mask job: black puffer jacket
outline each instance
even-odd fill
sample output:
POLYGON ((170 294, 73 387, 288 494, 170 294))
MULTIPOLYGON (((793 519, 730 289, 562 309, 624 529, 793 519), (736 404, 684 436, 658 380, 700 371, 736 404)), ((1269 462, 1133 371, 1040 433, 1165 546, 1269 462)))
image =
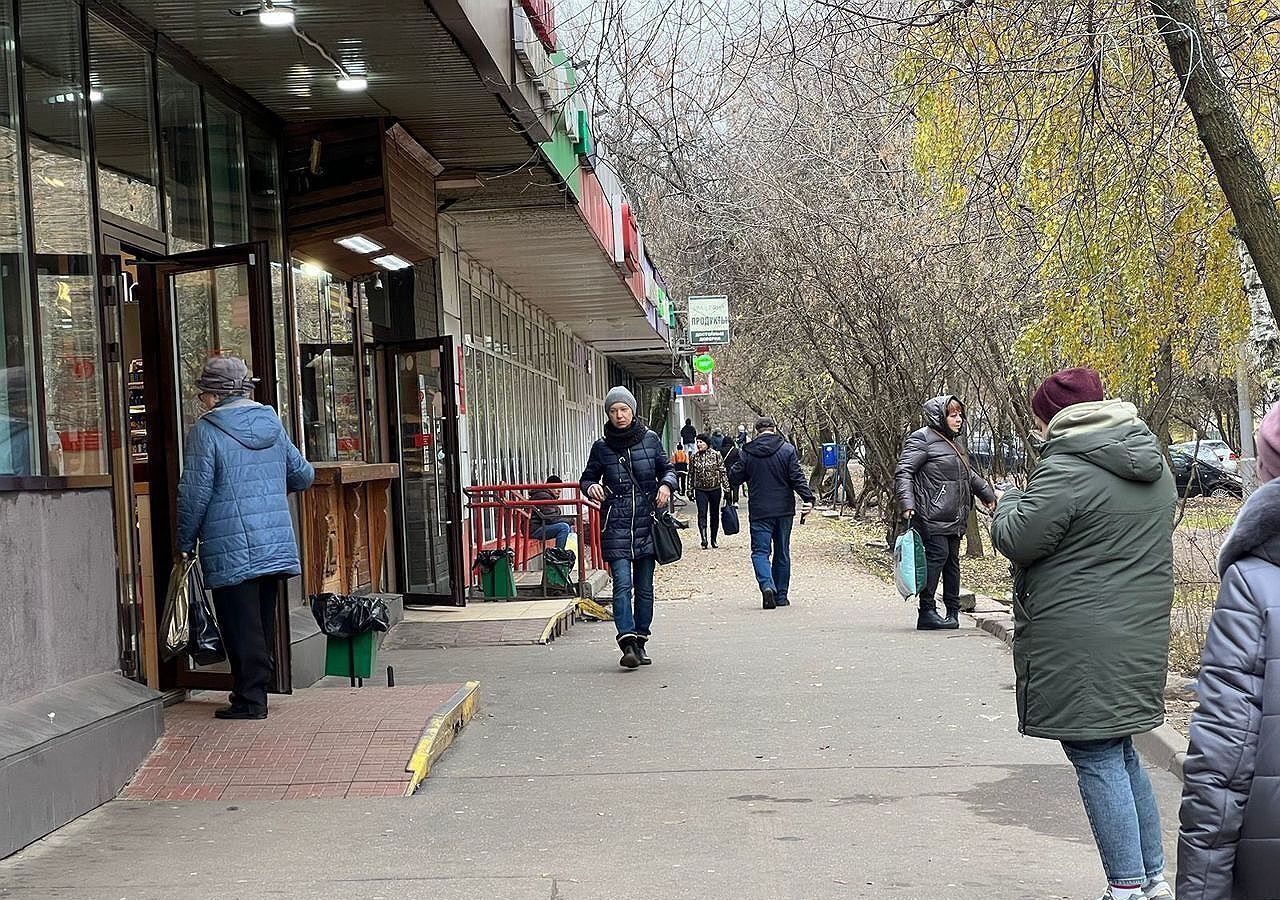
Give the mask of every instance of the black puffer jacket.
POLYGON ((617 453, 602 439, 595 441, 579 483, 584 495, 592 484, 603 483, 607 493, 601 539, 605 561, 623 560, 655 557, 651 520, 659 487, 663 483, 674 493, 677 486, 677 477, 659 438, 653 431, 646 431, 642 439, 629 449, 617 453), (628 473, 628 464, 636 480, 628 473))
POLYGON ((994 492, 986 480, 973 471, 967 458, 963 458, 964 427, 953 436, 946 425, 946 409, 952 400, 961 402, 951 394, 930 399, 924 406, 926 426, 908 436, 895 473, 896 494, 902 511, 914 510, 918 527, 931 534, 956 535, 965 533, 974 495, 989 503, 995 500, 994 492))
POLYGON ((1201 705, 1191 720, 1190 744, 1185 763, 1177 873, 1177 896, 1182 900, 1272 900, 1280 896, 1280 479, 1263 486, 1247 501, 1218 557, 1221 585, 1204 650, 1198 686, 1201 705))

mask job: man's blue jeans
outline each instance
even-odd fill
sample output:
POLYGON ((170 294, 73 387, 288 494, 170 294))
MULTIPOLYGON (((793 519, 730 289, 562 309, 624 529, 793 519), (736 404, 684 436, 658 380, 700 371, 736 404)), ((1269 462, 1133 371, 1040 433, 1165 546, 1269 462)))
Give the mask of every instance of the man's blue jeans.
POLYGON ((632 560, 628 559, 615 560, 610 562, 613 585, 613 614, 618 636, 635 635, 646 638, 650 637, 654 608, 654 577, 656 560, 652 557, 632 560))
POLYGON ((530 533, 530 537, 536 540, 555 540, 557 549, 564 549, 567 544, 568 538, 572 531, 572 527, 568 523, 558 522, 533 528, 530 533))
POLYGON ((1062 742, 1065 753, 1075 768, 1083 802, 1109 883, 1145 885, 1164 868, 1160 815, 1149 779, 1129 737, 1079 742, 1062 742))
POLYGON ((761 590, 774 589, 777 606, 788 605, 791 565, 789 544, 795 516, 783 516, 769 519, 751 519, 750 530, 753 568, 761 590))

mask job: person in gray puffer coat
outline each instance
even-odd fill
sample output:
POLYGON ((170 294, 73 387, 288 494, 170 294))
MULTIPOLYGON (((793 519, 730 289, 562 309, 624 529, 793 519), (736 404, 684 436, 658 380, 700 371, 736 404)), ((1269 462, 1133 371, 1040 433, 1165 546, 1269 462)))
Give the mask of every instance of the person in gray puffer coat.
POLYGON ((922 630, 953 629, 959 628, 960 541, 966 530, 974 496, 978 496, 989 510, 994 508, 996 496, 989 483, 973 470, 963 447, 966 416, 964 404, 952 394, 932 398, 924 406, 925 426, 907 437, 895 474, 896 493, 903 516, 920 534, 925 546, 928 565, 926 586, 920 593, 917 629, 922 630), (947 615, 944 619, 938 615, 935 597, 940 581, 947 615))
POLYGON ((1200 705, 1191 722, 1190 745, 1185 763, 1176 891, 1179 900, 1277 900, 1280 896, 1280 409, 1277 405, 1266 418, 1258 436, 1259 477, 1265 484, 1245 503, 1219 556, 1220 590, 1205 645, 1198 684, 1200 705))

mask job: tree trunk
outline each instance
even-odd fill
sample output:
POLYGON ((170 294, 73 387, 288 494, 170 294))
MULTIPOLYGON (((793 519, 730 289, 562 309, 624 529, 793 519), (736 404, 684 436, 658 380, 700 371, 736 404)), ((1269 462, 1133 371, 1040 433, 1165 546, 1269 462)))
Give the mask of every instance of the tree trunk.
POLYGON ((1189 109, 1197 125, 1198 134, 1212 162, 1218 182, 1235 217, 1240 235, 1251 255, 1274 317, 1280 321, 1280 218, 1266 176, 1213 54, 1208 51, 1208 43, 1194 0, 1150 0, 1153 12, 1189 109))
POLYGON ((980 523, 976 507, 970 510, 966 533, 966 558, 981 558, 985 555, 980 523))
MULTIPOLYGON (((1249 306, 1250 326, 1245 349, 1249 362, 1261 372, 1268 373, 1280 364, 1280 331, 1277 327, 1277 320, 1271 313, 1267 291, 1263 287, 1257 268, 1247 248, 1235 233, 1235 242, 1241 265, 1243 288, 1249 306)), ((1270 378, 1264 389, 1264 402, 1271 403, 1280 395, 1280 379, 1270 378)))

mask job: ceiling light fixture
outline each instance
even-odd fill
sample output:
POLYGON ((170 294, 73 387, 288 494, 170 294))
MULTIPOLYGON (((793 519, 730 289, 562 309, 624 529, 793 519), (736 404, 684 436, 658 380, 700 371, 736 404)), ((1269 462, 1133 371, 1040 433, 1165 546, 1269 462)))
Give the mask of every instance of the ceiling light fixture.
POLYGON ((413 264, 400 257, 393 254, 388 254, 372 259, 375 264, 387 270, 394 271, 410 268, 413 264))
POLYGON ((341 90, 347 92, 357 92, 364 91, 368 86, 368 81, 366 77, 360 75, 344 74, 336 78, 337 87, 341 90))
POLYGON ((293 7, 285 4, 277 5, 270 0, 263 0, 258 10, 258 16, 260 24, 266 27, 277 28, 289 27, 294 24, 296 16, 293 7))
POLYGON ((362 255, 385 250, 383 246, 369 239, 361 234, 357 234, 341 238, 335 240, 336 243, 353 252, 362 255))

